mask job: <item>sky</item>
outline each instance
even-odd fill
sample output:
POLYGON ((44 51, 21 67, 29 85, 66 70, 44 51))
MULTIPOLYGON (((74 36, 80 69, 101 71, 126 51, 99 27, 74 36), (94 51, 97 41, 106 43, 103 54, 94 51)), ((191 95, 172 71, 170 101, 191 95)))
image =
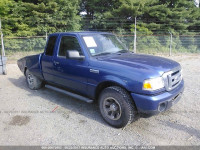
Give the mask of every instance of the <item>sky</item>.
POLYGON ((198 3, 196 4, 199 4, 199 0, 194 0, 198 3))

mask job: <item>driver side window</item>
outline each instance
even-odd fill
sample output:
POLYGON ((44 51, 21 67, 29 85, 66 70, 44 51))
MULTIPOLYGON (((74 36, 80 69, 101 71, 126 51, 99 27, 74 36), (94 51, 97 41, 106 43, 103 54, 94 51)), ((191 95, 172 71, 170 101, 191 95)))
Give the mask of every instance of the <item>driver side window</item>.
POLYGON ((59 54, 57 55, 62 56, 66 56, 66 52, 69 50, 77 50, 79 53, 79 55, 83 55, 81 48, 78 41, 76 37, 70 36, 63 36, 60 43, 59 54))

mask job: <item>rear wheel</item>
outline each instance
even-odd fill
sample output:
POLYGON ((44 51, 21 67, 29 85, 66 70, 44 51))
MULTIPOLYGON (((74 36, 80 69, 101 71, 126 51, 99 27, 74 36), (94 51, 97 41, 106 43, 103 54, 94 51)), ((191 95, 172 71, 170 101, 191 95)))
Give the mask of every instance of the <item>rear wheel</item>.
POLYGON ((119 128, 123 127, 130 123, 134 121, 138 118, 137 111, 137 110, 133 101, 128 92, 124 89, 120 87, 116 86, 112 86, 112 87, 105 88, 100 95, 99 100, 99 106, 101 114, 104 120, 109 124, 114 127, 119 128))
POLYGON ((29 88, 33 90, 36 90, 41 88, 42 86, 43 88, 43 81, 41 80, 37 77, 31 73, 30 72, 28 69, 26 72, 26 80, 29 88))

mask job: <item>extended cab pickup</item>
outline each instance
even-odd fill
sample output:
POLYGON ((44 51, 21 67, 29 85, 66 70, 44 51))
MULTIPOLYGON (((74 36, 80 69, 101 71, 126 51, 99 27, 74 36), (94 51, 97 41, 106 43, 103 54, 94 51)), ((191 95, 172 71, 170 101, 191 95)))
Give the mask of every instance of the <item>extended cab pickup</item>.
POLYGON ((180 64, 172 60, 160 57, 148 55, 138 54, 128 51, 122 42, 114 35, 110 33, 100 32, 70 32, 66 33, 54 33, 49 36, 44 53, 25 57, 17 61, 20 69, 26 77, 27 83, 30 89, 38 89, 45 85, 47 87, 67 94, 78 99, 88 102, 98 101, 100 111, 103 118, 110 125, 118 128, 123 127, 132 122, 137 120, 138 116, 147 117, 154 115, 167 110, 173 105, 178 102, 184 89, 184 82, 182 78, 182 73, 180 64))

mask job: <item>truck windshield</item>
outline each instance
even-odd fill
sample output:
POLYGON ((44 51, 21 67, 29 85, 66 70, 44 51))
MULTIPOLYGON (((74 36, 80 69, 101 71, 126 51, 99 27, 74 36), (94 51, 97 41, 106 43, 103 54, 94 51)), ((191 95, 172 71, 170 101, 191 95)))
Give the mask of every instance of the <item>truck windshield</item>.
POLYGON ((83 36, 83 39, 88 49, 89 53, 93 56, 105 55, 115 53, 121 53, 128 52, 127 48, 126 48, 116 36, 111 34, 93 34, 95 35, 91 35, 83 36))

